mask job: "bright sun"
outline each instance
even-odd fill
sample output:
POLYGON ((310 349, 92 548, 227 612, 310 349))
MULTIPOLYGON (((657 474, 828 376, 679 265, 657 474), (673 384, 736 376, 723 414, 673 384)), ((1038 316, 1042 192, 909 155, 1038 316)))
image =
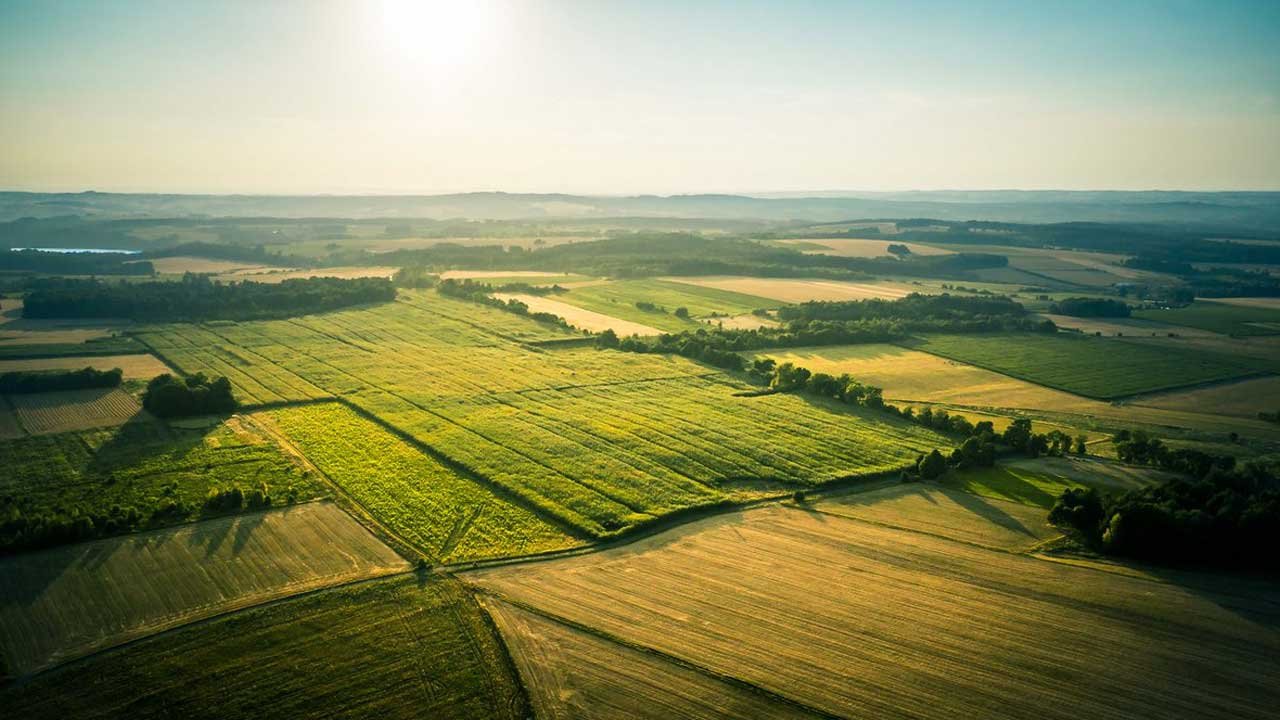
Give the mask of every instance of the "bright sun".
POLYGON ((441 67, 461 65, 476 55, 491 38, 493 7, 485 0, 382 0, 382 18, 386 42, 390 49, 400 55, 402 61, 415 62, 441 67))

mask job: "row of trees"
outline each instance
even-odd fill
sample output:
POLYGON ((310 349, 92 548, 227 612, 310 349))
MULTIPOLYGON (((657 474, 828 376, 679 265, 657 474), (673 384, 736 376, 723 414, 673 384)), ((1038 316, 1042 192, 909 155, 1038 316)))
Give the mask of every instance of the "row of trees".
POLYGON ((82 389, 118 387, 122 381, 122 370, 118 368, 103 371, 88 367, 78 370, 29 372, 23 371, 0 373, 0 393, 13 394, 82 389))
POLYGON ((1071 297, 1054 303, 1051 307, 1051 313, 1079 317, 1116 317, 1120 318, 1129 317, 1131 313, 1131 307, 1123 301, 1103 298, 1071 297))
POLYGON ((211 379, 200 372, 182 379, 166 373, 151 379, 143 393, 143 405, 146 410, 159 417, 165 418, 228 413, 233 412, 238 405, 232 393, 231 384, 225 376, 211 379))
POLYGON ((1150 466, 1195 477, 1202 477, 1214 470, 1231 471, 1234 467, 1237 459, 1228 455, 1212 454, 1190 448, 1173 449, 1164 444, 1160 439, 1152 437, 1144 431, 1134 431, 1122 430, 1115 435, 1112 440, 1117 456, 1122 462, 1150 466))
POLYGON ((1219 461, 1201 476, 1181 477, 1112 497, 1091 489, 1065 490, 1050 512, 1050 522, 1074 529, 1085 543, 1101 552, 1155 562, 1174 564, 1206 564, 1223 567, 1280 571, 1280 557, 1274 550, 1280 546, 1280 486, 1276 466, 1250 462, 1240 468, 1224 469, 1219 461))
MULTIPOLYGON (((552 313, 531 311, 528 304, 514 298, 506 300, 493 297, 491 293, 505 290, 513 286, 532 288, 536 290, 535 294, 543 295, 553 292, 564 292, 565 289, 557 285, 550 288, 529 286, 522 283, 507 285, 496 288, 488 284, 466 279, 443 279, 436 284, 436 289, 440 294, 474 302, 521 315, 542 323, 557 326, 566 329, 573 329, 564 319, 552 313)), ((515 290, 514 292, 526 292, 523 290, 515 290)))
POLYGON ((107 283, 90 279, 48 279, 33 282, 24 303, 24 318, 106 317, 153 321, 241 320, 273 318, 328 311, 362 304, 388 302, 395 299, 395 287, 385 278, 342 279, 329 277, 284 280, 279 283, 236 282, 219 283, 206 276, 188 273, 178 282, 107 283))

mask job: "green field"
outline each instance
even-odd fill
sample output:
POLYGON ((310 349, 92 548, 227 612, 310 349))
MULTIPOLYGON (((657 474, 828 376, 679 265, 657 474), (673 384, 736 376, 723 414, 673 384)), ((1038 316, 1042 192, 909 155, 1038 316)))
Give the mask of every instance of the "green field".
POLYGON ((74 356, 104 356, 146 353, 147 349, 130 336, 116 336, 75 343, 0 343, 0 359, 73 357, 74 356))
POLYGON ((472 599, 453 580, 404 578, 368 582, 262 607, 155 637, 37 677, 22 686, 0 690, 0 703, 8 717, 32 720, 76 718, 210 718, 431 718, 520 719, 530 716, 526 702, 497 638, 472 599))
POLYGON ((199 514, 209 490, 238 484, 248 490, 266 485, 277 502, 320 497, 327 489, 285 457, 273 443, 234 420, 207 428, 183 428, 150 421, 130 423, 116 428, 30 437, 0 442, 0 512, 13 516, 115 516, 122 525, 117 530, 174 523, 199 514), (125 519, 131 509, 138 512, 132 524, 125 519), (153 517, 152 513, 162 507, 170 510, 153 517))
POLYGON ((556 295, 555 299, 606 315, 672 332, 706 327, 695 320, 715 315, 730 316, 747 314, 758 308, 773 308, 781 305, 778 301, 731 291, 682 283, 650 279, 638 280, 622 280, 572 289, 567 293, 556 295), (642 310, 635 306, 637 302, 649 302, 658 307, 657 311, 642 310), (678 318, 673 314, 678 307, 686 307, 691 319, 678 318))
POLYGON ((1092 398, 1111 399, 1258 374, 1256 364, 1222 355, 1151 347, 1105 338, 1059 334, 1021 334, 1017 335, 930 335, 909 344, 912 348, 998 372, 1038 384, 1092 398))
POLYGON ((434 562, 450 562, 535 553, 569 547, 577 542, 529 510, 499 496, 476 480, 468 479, 340 403, 286 408, 266 413, 268 420, 288 435, 296 447, 331 480, 382 523, 434 562))
POLYGON ((1253 307, 1203 300, 1198 300, 1182 308, 1162 310, 1140 310, 1133 313, 1134 317, 1175 325, 1195 328, 1234 336, 1280 335, 1280 309, 1253 307))
POLYGON ((25 673, 205 617, 290 595, 359 579, 408 570, 408 563, 332 503, 308 503, 286 508, 208 520, 142 534, 82 543, 0 559, 0 655, 14 671, 25 673))
POLYGON ((401 433, 471 477, 500 488, 552 522, 595 536, 608 535, 676 510, 721 502, 735 493, 735 482, 764 480, 808 484, 900 467, 922 450, 950 444, 946 438, 883 414, 812 402, 793 397, 739 398, 740 386, 719 371, 682 358, 591 349, 543 350, 528 343, 569 334, 526 318, 425 292, 408 294, 404 301, 377 307, 270 322, 167 327, 141 336, 183 371, 231 367, 217 358, 228 354, 244 360, 231 378, 240 397, 270 403, 301 387, 310 395, 335 395, 401 433))
POLYGON ((1065 489, 1090 487, 1109 492, 1118 493, 1156 482, 1164 476, 1161 472, 1146 469, 1130 467, 1108 462, 1070 458, 1044 458, 1036 460, 1021 460, 986 468, 976 468, 949 474, 941 480, 942 484, 978 495, 1049 509, 1065 489))

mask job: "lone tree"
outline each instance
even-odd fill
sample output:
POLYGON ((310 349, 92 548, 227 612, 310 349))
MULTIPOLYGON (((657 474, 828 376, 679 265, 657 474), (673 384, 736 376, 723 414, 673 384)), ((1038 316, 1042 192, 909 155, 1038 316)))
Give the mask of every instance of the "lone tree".
POLYGON ((918 466, 918 471, 922 479, 929 480, 935 479, 943 475, 947 470, 947 462, 943 455, 935 448, 931 453, 923 457, 918 466))

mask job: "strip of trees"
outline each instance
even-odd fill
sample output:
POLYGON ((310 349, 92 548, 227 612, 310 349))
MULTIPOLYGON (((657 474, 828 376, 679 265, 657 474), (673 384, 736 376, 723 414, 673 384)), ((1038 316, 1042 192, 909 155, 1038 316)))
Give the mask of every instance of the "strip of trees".
POLYGON ((26 318, 105 317, 153 321, 241 320, 276 318, 328 311, 363 304, 394 301, 396 290, 386 278, 343 279, 327 277, 285 280, 279 283, 236 282, 220 283, 205 276, 187 273, 179 282, 106 283, 96 280, 58 278, 35 281, 25 299, 23 313, 26 318))
POLYGON ((0 374, 0 393, 17 394, 69 390, 118 387, 122 381, 122 369, 100 370, 87 367, 79 370, 30 372, 20 371, 0 374))
POLYGON ((557 285, 550 288, 533 286, 522 283, 514 283, 496 288, 491 285, 467 279, 446 279, 438 282, 435 287, 440 294, 481 304, 527 317, 538 322, 571 330, 573 329, 563 318, 552 313, 531 311, 528 304, 514 298, 505 300, 493 297, 491 293, 500 291, 517 292, 529 292, 525 288, 534 290, 534 294, 542 295, 554 292, 564 292, 565 289, 557 285))
POLYGON ((1102 298, 1072 297, 1054 303, 1051 307, 1051 313, 1079 317, 1115 317, 1119 318, 1130 317, 1131 309, 1127 303, 1118 300, 1102 298))

